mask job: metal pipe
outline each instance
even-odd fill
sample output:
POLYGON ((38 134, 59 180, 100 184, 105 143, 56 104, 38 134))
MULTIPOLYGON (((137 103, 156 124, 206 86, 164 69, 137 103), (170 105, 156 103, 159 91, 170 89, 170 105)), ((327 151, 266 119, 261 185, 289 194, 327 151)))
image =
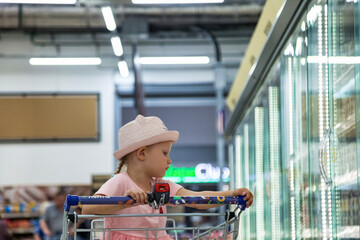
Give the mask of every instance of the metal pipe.
MULTIPOLYGON (((100 8, 96 7, 88 9, 84 7, 64 7, 22 6, 22 14, 21 19, 22 23, 22 27, 62 27, 66 26, 90 28, 103 27, 104 25, 103 19, 101 13, 100 8)), ((260 5, 250 4, 252 5, 230 5, 222 6, 180 7, 134 7, 124 6, 114 7, 114 14, 117 16, 121 16, 138 15, 146 17, 158 17, 162 19, 167 16, 171 17, 178 16, 201 16, 203 20, 205 16, 212 17, 217 17, 222 16, 233 17, 236 21, 239 17, 250 16, 260 16, 263 7, 260 5)), ((18 7, 8 7, 0 8, 0 17, 3 21, 0 21, 0 28, 13 28, 18 27, 20 13, 18 7)))
MULTIPOLYGON (((114 14, 119 16, 128 15, 157 15, 161 16, 170 15, 202 15, 217 16, 221 15, 236 16, 244 15, 246 16, 253 15, 257 16, 260 15, 263 8, 261 5, 252 4, 250 5, 228 5, 222 6, 180 7, 134 7, 124 6, 114 7, 113 10, 114 14)), ((75 7, 71 8, 67 7, 54 7, 32 6, 23 6, 23 11, 24 17, 29 18, 33 17, 40 18, 48 18, 48 19, 60 17, 68 18, 69 17, 81 19, 86 17, 90 18, 98 17, 102 21, 102 17, 100 8, 96 7, 89 9, 82 7, 75 7)), ((5 7, 0 9, 0 16, 9 18, 18 16, 18 7, 5 7)))

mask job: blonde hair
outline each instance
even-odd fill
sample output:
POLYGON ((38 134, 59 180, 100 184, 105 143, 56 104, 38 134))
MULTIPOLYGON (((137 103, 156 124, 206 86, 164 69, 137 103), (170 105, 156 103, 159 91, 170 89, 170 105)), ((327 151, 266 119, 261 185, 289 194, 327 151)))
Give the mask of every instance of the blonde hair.
POLYGON ((126 163, 128 159, 128 155, 130 154, 128 154, 126 155, 120 159, 120 160, 117 170, 115 171, 115 175, 116 174, 120 173, 122 168, 126 163))

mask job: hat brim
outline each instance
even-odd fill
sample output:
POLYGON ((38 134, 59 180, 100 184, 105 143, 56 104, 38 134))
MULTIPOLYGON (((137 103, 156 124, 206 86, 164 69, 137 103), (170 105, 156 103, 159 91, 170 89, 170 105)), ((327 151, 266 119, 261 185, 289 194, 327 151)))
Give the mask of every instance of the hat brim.
POLYGON ((141 147, 148 146, 157 143, 163 142, 170 141, 174 143, 178 140, 179 136, 179 132, 177 131, 169 131, 162 133, 134 143, 128 146, 118 150, 113 153, 114 157, 119 160, 126 155, 140 148, 141 147))

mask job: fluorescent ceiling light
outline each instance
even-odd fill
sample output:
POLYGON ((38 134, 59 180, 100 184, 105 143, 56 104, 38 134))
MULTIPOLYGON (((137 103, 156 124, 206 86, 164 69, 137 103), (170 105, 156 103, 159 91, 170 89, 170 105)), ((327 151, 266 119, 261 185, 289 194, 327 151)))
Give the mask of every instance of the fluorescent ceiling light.
POLYGON ((135 4, 191 4, 208 3, 222 3, 225 1, 223 0, 132 0, 132 3, 135 4))
POLYGON ((209 62, 209 57, 205 56, 196 56, 192 57, 141 57, 140 59, 140 63, 146 65, 168 64, 208 64, 209 62))
POLYGON ((99 58, 30 58, 29 63, 32 65, 100 65, 101 63, 101 59, 99 58))
POLYGON ((118 64, 118 66, 120 73, 121 76, 124 77, 124 78, 129 76, 129 71, 126 61, 119 61, 118 64))
POLYGON ((114 31, 116 28, 116 23, 112 12, 111 7, 107 6, 109 7, 102 7, 101 9, 106 26, 109 31, 114 31))
POLYGON ((124 55, 123 54, 123 49, 121 41, 119 37, 112 37, 111 40, 112 47, 115 55, 118 56, 124 55))
POLYGON ((76 0, 0 0, 0 3, 5 3, 22 4, 76 4, 76 0))
POLYGON ((360 64, 360 56, 329 56, 331 57, 323 56, 308 56, 307 59, 308 63, 314 63, 325 64, 329 63, 330 64, 360 64))

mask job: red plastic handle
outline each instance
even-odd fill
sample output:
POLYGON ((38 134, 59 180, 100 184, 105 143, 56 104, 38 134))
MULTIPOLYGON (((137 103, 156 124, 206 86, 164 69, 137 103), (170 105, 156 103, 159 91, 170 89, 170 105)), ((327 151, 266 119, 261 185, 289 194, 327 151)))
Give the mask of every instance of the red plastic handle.
POLYGON ((155 192, 169 192, 170 190, 169 184, 167 183, 156 183, 155 186, 155 192))

